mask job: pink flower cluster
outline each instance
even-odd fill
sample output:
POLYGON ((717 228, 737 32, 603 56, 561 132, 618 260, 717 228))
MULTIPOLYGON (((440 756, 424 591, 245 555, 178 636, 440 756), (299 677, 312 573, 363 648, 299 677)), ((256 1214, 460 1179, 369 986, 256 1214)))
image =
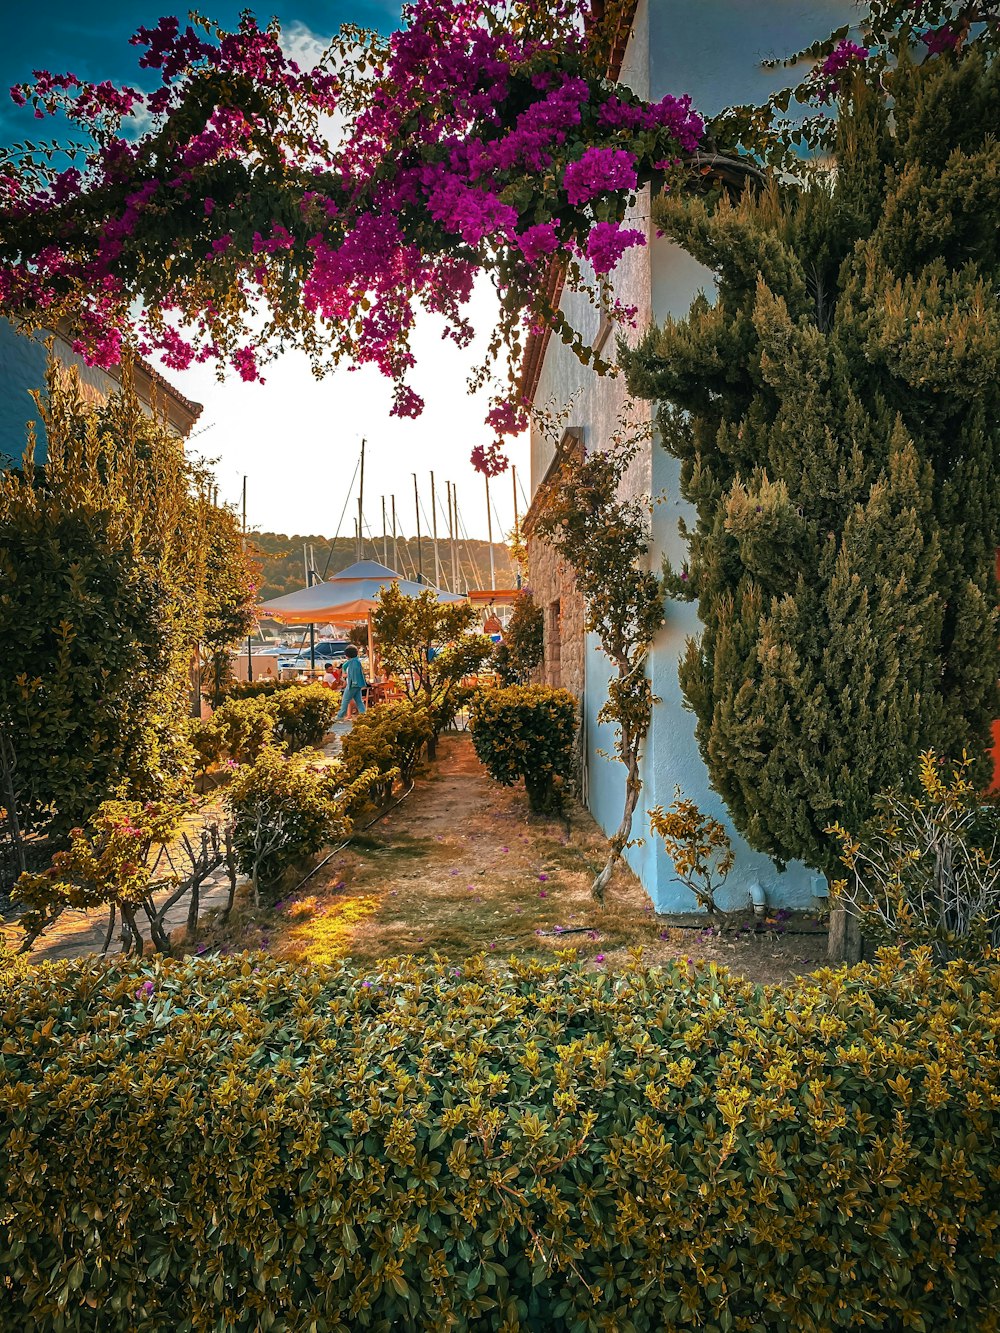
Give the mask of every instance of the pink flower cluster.
POLYGON ((929 56, 954 50, 959 44, 963 35, 949 24, 945 24, 936 29, 929 29, 920 35, 920 40, 926 46, 929 56))
POLYGON ((831 75, 838 74, 855 63, 863 63, 869 58, 870 52, 868 48, 862 47, 851 41, 844 39, 826 57, 819 67, 822 74, 831 75))
POLYGON ((586 254, 597 274, 605 274, 613 269, 628 248, 645 245, 645 237, 642 232, 634 229, 621 229, 616 224, 601 222, 593 227, 587 239, 586 254))
POLYGON ((597 196, 615 192, 635 190, 637 183, 636 160, 630 153, 613 148, 591 147, 586 150, 581 158, 567 166, 563 179, 563 185, 569 204, 585 204, 597 196))

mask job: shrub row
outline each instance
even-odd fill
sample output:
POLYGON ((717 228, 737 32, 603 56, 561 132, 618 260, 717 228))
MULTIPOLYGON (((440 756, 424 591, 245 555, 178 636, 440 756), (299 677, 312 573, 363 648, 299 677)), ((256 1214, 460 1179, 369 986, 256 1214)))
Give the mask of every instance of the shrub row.
POLYGON ((340 694, 324 686, 293 684, 292 688, 230 696, 209 718, 192 722, 190 738, 204 767, 230 759, 238 763, 253 763, 266 746, 276 742, 293 751, 321 744, 339 706, 340 694))
POLYGON ((405 960, 364 972, 346 966, 282 965, 261 954, 206 962, 83 962, 9 971, 0 989, 0 1295, 5 1329, 108 1333, 395 1330, 583 1330, 634 1333, 693 1328, 750 1333, 816 1333, 851 1328, 996 1333, 1000 1268, 1000 971, 886 957, 878 964, 757 989, 706 965, 610 974, 513 959, 500 973, 479 959, 457 968, 405 960))
POLYGON ((405 700, 377 703, 355 719, 351 731, 343 736, 341 747, 341 758, 350 779, 356 779, 373 768, 380 776, 372 791, 373 796, 383 799, 389 795, 395 777, 407 783, 411 778, 421 751, 432 738, 433 730, 426 706, 405 700))
POLYGON ((300 683, 293 680, 282 681, 271 677, 260 677, 251 681, 232 681, 226 685, 223 691, 224 698, 248 698, 265 697, 299 687, 300 683))

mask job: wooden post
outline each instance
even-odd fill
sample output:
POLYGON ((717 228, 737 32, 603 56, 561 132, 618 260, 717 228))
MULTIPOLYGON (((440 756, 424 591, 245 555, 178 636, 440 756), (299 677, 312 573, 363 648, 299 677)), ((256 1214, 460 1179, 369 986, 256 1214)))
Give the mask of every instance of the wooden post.
POLYGON ((861 961, 863 954, 863 944, 858 917, 848 904, 835 902, 831 905, 828 940, 828 962, 853 964, 861 961))

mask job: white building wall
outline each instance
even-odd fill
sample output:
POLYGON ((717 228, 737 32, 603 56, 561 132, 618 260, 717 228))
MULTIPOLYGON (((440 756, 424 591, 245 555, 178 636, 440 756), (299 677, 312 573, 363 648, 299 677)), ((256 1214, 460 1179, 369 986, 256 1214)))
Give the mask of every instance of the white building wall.
MULTIPOLYGON (((857 16, 852 0, 772 0, 765 6, 745 0, 704 0, 696 6, 680 0, 640 0, 620 80, 651 99, 690 92, 697 110, 709 116, 734 103, 763 100, 770 88, 794 81, 794 71, 760 69, 763 58, 785 55, 857 16)), ((676 666, 688 638, 700 632, 696 608, 692 604, 668 602, 665 627, 654 647, 650 671, 656 703, 643 763, 643 791, 634 829, 636 843, 626 856, 660 912, 692 910, 692 896, 674 878, 672 866, 658 840, 649 836, 647 810, 673 801, 675 787, 728 826, 738 858, 728 883, 723 905, 744 905, 751 882, 759 881, 775 905, 807 906, 812 900, 814 877, 803 865, 791 865, 780 875, 768 858, 752 851, 732 828, 721 800, 712 789, 694 738, 694 715, 683 706, 676 666)), ((683 316, 698 291, 712 292, 713 275, 650 228, 648 191, 641 193, 629 224, 646 230, 647 247, 627 252, 614 275, 618 298, 638 307, 637 326, 628 341, 669 315, 683 316)), ((573 405, 566 425, 582 427, 587 449, 599 448, 611 437, 626 396, 622 379, 600 379, 554 338, 549 344, 535 398, 538 407, 573 405)), ((609 667, 592 638, 587 650, 584 716, 588 761, 587 804, 609 835, 619 824, 624 795, 624 769, 612 757, 614 729, 597 725, 596 716, 606 697, 609 667)), ((666 495, 654 512, 652 557, 656 568, 665 553, 678 568, 687 550, 679 532, 679 519, 695 520, 692 509, 679 496, 679 464, 654 442, 626 479, 625 488, 632 495, 666 495)), ((561 306, 575 326, 592 340, 598 330, 599 316, 578 293, 566 293, 561 306)), ((532 430, 532 483, 536 486, 552 457, 551 445, 532 430)), ((635 416, 648 421, 651 404, 635 403, 635 416)), ((601 354, 611 360, 611 338, 601 354)))

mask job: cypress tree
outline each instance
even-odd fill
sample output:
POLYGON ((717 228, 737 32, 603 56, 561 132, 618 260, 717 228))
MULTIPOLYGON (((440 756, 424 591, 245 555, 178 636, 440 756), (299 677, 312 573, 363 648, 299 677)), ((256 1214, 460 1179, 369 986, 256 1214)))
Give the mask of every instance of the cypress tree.
POLYGON ((1000 79, 994 55, 973 45, 915 65, 903 58, 891 79, 892 100, 858 76, 842 95, 835 172, 817 171, 807 183, 777 183, 741 199, 659 199, 654 216, 662 230, 717 274, 717 300, 697 299, 686 317, 653 330, 625 359, 631 392, 658 402, 662 446, 681 460, 681 489, 696 509, 685 570, 667 572, 672 595, 697 599, 704 629, 679 664, 683 693, 694 712, 701 755, 741 834, 780 864, 797 857, 831 875, 839 863, 829 824, 860 828, 881 789, 906 783, 922 750, 974 755, 985 781, 989 724, 998 715, 995 552, 1000 536, 1000 316, 996 297, 1000 272, 1000 79))

